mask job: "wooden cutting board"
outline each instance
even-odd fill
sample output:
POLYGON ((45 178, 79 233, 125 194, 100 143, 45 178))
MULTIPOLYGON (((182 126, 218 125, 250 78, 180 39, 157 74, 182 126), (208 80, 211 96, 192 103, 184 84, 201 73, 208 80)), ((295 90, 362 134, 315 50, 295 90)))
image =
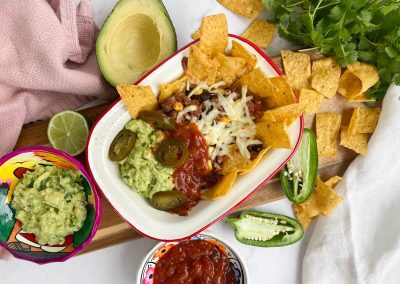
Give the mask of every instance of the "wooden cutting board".
MULTIPOLYGON (((96 235, 91 243, 85 251, 85 253, 100 249, 141 237, 138 233, 127 224, 114 210, 102 195, 101 199, 103 207, 103 211, 100 225, 96 235)), ((342 176, 351 161, 356 157, 355 153, 343 147, 339 147, 336 158, 320 158, 319 165, 319 174, 323 180, 335 175, 342 176)), ((238 211, 284 198, 280 185, 278 177, 275 177, 232 212, 238 211)), ((48 121, 42 121, 24 125, 15 149, 27 146, 38 145, 46 145, 49 143, 47 137, 47 132, 48 121)), ((337 112, 344 113, 343 122, 344 125, 348 124, 351 111, 355 104, 347 103, 341 96, 337 95, 332 100, 326 100, 319 112, 337 112)), ((109 104, 104 104, 80 111, 93 122, 105 111, 109 104)), ((316 49, 302 50, 302 52, 309 54, 313 61, 323 57, 316 49)), ((305 119, 305 127, 310 128, 314 128, 314 116, 307 116, 305 119)), ((282 71, 282 63, 279 55, 271 58, 282 71)), ((86 163, 84 155, 78 157, 84 164, 86 163)))

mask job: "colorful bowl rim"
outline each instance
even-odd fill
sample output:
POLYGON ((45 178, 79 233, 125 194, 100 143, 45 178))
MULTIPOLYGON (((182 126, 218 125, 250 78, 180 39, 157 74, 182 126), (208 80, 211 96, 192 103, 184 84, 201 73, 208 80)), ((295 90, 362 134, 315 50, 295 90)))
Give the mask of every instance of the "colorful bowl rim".
MULTIPOLYGON (((288 158, 270 175, 265 178, 261 183, 252 190, 249 193, 246 197, 239 201, 223 214, 192 234, 181 238, 168 240, 156 238, 148 235, 139 230, 121 215, 108 199, 104 192, 103 196, 111 206, 114 211, 132 228, 144 236, 151 239, 162 242, 173 242, 188 239, 202 232, 217 222, 221 220, 233 210, 238 207, 252 196, 256 192, 268 181, 280 171, 284 166, 295 154, 299 146, 303 135, 304 123, 304 116, 303 113, 300 117, 300 134, 292 151, 288 158)), ((282 71, 275 64, 260 48, 250 41, 237 35, 232 34, 228 34, 230 38, 233 38, 246 43, 256 50, 259 55, 263 57, 279 76, 283 75, 282 71)), ((162 61, 153 68, 133 84, 138 85, 146 78, 165 63, 178 54, 200 40, 196 39, 184 46, 162 61)), ((86 146, 87 150, 94 130, 99 122, 117 103, 121 101, 120 96, 112 103, 105 110, 97 119, 94 123, 90 131, 86 146)), ((103 192, 100 186, 99 187, 93 175, 89 161, 88 151, 86 150, 86 163, 90 174, 100 191, 103 192)), ((298 99, 293 92, 294 97, 297 103, 298 99)))
POLYGON ((83 251, 89 244, 95 235, 99 226, 102 212, 102 207, 99 194, 97 191, 97 184, 93 180, 91 176, 87 173, 82 163, 75 158, 68 154, 62 151, 52 148, 45 146, 30 146, 26 147, 20 148, 0 158, 0 167, 6 162, 12 158, 21 154, 27 153, 35 151, 39 151, 51 153, 64 158, 68 160, 73 163, 84 176, 89 183, 93 192, 94 197, 96 205, 95 217, 92 229, 90 234, 85 241, 76 248, 71 252, 66 255, 60 257, 56 257, 51 259, 35 259, 27 256, 16 254, 11 250, 0 240, 0 245, 9 252, 16 258, 32 262, 39 264, 44 264, 56 262, 64 262, 67 260, 83 251))
MULTIPOLYGON (((206 230, 192 236, 188 239, 185 239, 177 241, 173 241, 171 242, 176 242, 178 243, 187 240, 189 240, 194 237, 198 235, 204 235, 213 239, 219 242, 226 247, 235 254, 243 269, 244 283, 245 284, 251 283, 249 280, 248 268, 241 255, 237 251, 237 250, 232 247, 227 240, 222 237, 218 236, 211 230, 206 230)), ((137 270, 136 284, 142 284, 140 281, 141 275, 142 269, 143 271, 144 266, 147 262, 148 258, 160 247, 170 242, 160 242, 156 244, 146 253, 137 270)))

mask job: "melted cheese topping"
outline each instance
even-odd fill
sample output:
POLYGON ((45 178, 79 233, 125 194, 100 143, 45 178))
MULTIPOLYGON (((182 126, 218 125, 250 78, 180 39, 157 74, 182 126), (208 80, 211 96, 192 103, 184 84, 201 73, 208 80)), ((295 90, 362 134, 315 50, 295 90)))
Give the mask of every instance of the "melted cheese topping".
POLYGON ((216 93, 219 101, 215 102, 208 100, 202 103, 206 107, 199 119, 190 116, 190 112, 194 111, 198 108, 192 105, 185 108, 178 114, 177 119, 178 123, 184 117, 197 125, 200 131, 204 136, 209 147, 209 154, 212 161, 218 156, 229 155, 228 151, 230 144, 236 144, 242 156, 250 161, 250 153, 247 148, 250 145, 263 143, 255 138, 256 132, 256 126, 253 120, 250 116, 247 104, 253 97, 247 95, 247 86, 243 86, 241 90, 241 99, 234 100, 239 95, 234 91, 225 97, 226 90, 219 88, 225 84, 223 81, 210 86, 203 83, 199 84, 190 92, 189 97, 195 94, 200 90, 206 90, 209 92, 216 93))

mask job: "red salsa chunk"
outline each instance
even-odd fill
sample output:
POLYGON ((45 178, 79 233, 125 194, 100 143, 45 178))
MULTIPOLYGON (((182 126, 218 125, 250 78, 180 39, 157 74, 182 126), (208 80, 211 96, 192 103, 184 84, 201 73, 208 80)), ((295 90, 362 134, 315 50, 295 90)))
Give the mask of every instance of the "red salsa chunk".
POLYGON ((237 283, 233 267, 224 253, 218 247, 207 241, 201 240, 191 240, 181 242, 173 247, 160 258, 156 266, 154 274, 154 284, 177 284, 196 283, 201 284, 205 283, 222 284, 235 284, 237 283))
POLYGON ((175 170, 173 176, 177 190, 186 194, 188 199, 187 203, 180 209, 172 212, 181 215, 187 215, 189 210, 197 204, 200 198, 202 188, 210 187, 217 181, 210 178, 211 172, 208 163, 209 158, 208 155, 208 148, 205 139, 194 123, 189 123, 191 124, 178 125, 175 131, 171 132, 171 137, 181 139, 186 144, 189 153, 189 157, 185 164, 175 170))

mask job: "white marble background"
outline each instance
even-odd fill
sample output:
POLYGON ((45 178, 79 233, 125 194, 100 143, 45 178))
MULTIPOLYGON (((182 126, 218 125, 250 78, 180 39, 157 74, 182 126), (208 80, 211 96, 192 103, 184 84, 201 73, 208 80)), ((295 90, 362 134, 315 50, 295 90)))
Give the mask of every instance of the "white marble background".
MULTIPOLYGON (((138 266, 144 256, 154 245, 155 241, 146 239, 137 240, 73 258, 65 263, 58 263, 42 266, 14 259, 8 262, 0 261, 0 283, 18 284, 27 283, 39 283, 44 284, 51 283, 64 284, 76 283, 117 284, 134 283, 138 266)), ((236 241, 231 228, 223 222, 219 222, 210 228, 216 235, 220 236, 229 242, 243 258, 247 267, 251 284, 282 284, 301 283, 301 270, 303 256, 313 227, 309 228, 306 234, 299 243, 287 247, 275 248, 259 248, 244 245, 236 241)), ((163 0, 170 15, 176 30, 178 38, 178 46, 182 46, 191 40, 190 34, 198 28, 201 18, 206 15, 222 12, 226 14, 229 26, 229 33, 240 34, 251 21, 234 14, 218 4, 216 0, 163 0)), ((93 10, 96 23, 101 26, 117 1, 113 0, 93 0, 93 10)), ((290 202, 286 200, 279 201, 257 207, 256 209, 293 216, 290 202)), ((276 38, 266 53, 270 55, 277 54, 283 48, 289 48, 294 46, 281 39, 276 38)), ((260 17, 268 17, 267 13, 263 13, 260 17)))

